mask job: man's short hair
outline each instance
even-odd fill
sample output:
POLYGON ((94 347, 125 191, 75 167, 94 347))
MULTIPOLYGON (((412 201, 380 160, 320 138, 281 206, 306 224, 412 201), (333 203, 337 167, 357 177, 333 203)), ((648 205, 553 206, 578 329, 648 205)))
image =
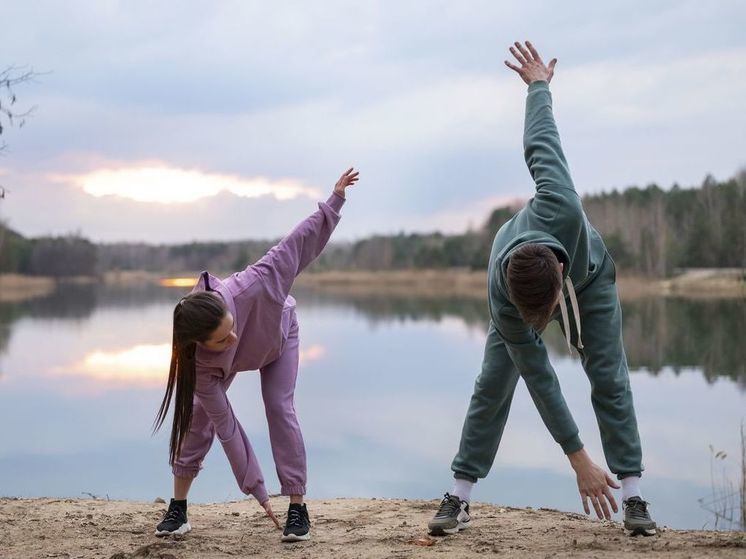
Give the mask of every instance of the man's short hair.
POLYGON ((548 323, 555 309, 562 286, 562 275, 556 254, 546 246, 534 243, 530 243, 520 247, 510 254, 507 270, 508 292, 511 300, 518 310, 523 320, 538 331, 543 330, 548 323))

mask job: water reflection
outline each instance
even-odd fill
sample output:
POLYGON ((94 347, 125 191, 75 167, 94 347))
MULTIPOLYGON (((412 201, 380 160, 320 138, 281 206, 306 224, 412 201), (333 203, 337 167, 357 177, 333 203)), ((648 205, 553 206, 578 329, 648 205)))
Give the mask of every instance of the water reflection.
POLYGON ((41 297, 15 302, 0 303, 0 325, 9 330, 15 320, 26 317, 38 319, 44 318, 77 320, 89 317, 96 308, 126 307, 144 306, 159 302, 176 301, 174 293, 180 290, 167 289, 161 286, 147 282, 127 287, 86 283, 82 284, 60 282, 52 293, 41 297))
MULTIPOLYGON (((746 390, 746 344, 738 343, 735 338, 737 333, 746 331, 746 299, 710 299, 649 298, 623 302, 624 327, 623 332, 629 365, 632 370, 656 375, 669 366, 676 374, 698 369, 710 383, 719 378, 726 378, 735 381, 741 390, 746 390)), ((340 294, 304 290, 298 296, 305 306, 332 306, 352 308, 372 324, 395 321, 418 320, 440 321, 447 317, 458 317, 473 330, 485 332, 489 319, 485 300, 462 298, 405 297, 400 295, 362 294, 340 294)), ((554 354, 569 355, 566 342, 558 326, 555 322, 547 330, 544 336, 545 343, 554 354)))
POLYGON ((634 367, 644 367, 654 374, 658 374, 664 367, 670 367, 678 374, 685 369, 698 368, 709 382, 724 377, 737 382, 742 391, 746 388, 746 345, 737 341, 740 334, 746 330, 746 299, 710 300, 668 299, 647 299, 624 305, 625 320, 624 331, 625 343, 630 355, 630 365, 634 367))
MULTIPOLYGON (((51 294, 42 297, 15 302, 0 303, 0 380, 5 372, 2 359, 3 354, 7 353, 10 342, 18 323, 24 320, 41 321, 50 325, 62 322, 71 325, 85 323, 97 310, 146 308, 158 304, 172 304, 178 291, 145 282, 138 285, 125 287, 94 284, 79 284, 61 282, 51 294)), ((141 322, 139 326, 145 332, 153 325, 141 322)), ((43 334, 36 342, 43 347, 46 342, 43 334)), ((117 329, 115 321, 107 326, 115 333, 117 329)), ((142 343, 153 343, 152 337, 146 337, 142 343)), ((165 340, 171 340, 169 335, 165 340)))
MULTIPOLYGON (((137 388, 162 388, 167 377, 171 355, 171 310, 183 291, 145 285, 125 289, 88 285, 63 285, 55 295, 31 301, 0 305, 5 320, 2 324, 3 345, 0 349, 0 379, 8 386, 30 385, 40 382, 65 394, 99 394, 103 391, 137 388), (75 303, 85 301, 76 311, 75 303)), ((305 344, 299 355, 301 364, 321 360, 327 352, 322 344, 305 344)))
MULTIPOLYGON (((623 302, 625 347, 631 369, 657 375, 667 366, 677 374, 697 368, 709 382, 723 377, 735 381, 741 390, 746 390, 746 345, 735 342, 734 333, 746 331, 746 299, 708 300, 665 298, 650 298, 623 302)), ((55 292, 45 297, 21 302, 0 304, 0 357, 6 351, 15 323, 22 318, 43 319, 83 320, 91 316, 95 309, 145 307, 149 305, 172 303, 192 285, 192 280, 165 282, 160 285, 149 283, 126 287, 91 285, 61 284, 55 292)), ((474 298, 404 296, 385 294, 337 293, 305 289, 295 293, 304 307, 323 307, 354 311, 374 326, 387 323, 425 320, 439 322, 447 318, 457 318, 477 334, 486 331, 488 316, 485 302, 474 298)), ((150 360, 161 365, 165 351, 162 347, 157 358, 145 357, 142 352, 151 350, 139 349, 136 353, 123 353, 118 357, 99 355, 90 358, 77 369, 82 372, 107 366, 112 358, 123 368, 132 367, 134 379, 156 374, 153 369, 149 372, 130 360, 150 360)), ((559 329, 555 323, 545 332, 545 342, 552 352, 559 355, 567 355, 568 351, 559 329)), ((133 348, 118 348, 125 352, 133 348)))
POLYGON ((95 350, 88 353, 81 360, 53 368, 49 372, 54 376, 63 375, 85 377, 91 380, 103 382, 112 385, 123 384, 162 387, 166 379, 171 355, 171 347, 169 343, 163 344, 139 344, 123 350, 95 350))
POLYGON ((472 298, 417 296, 406 297, 400 294, 360 293, 337 293, 307 289, 299 289, 294 292, 297 298, 304 307, 349 308, 361 315, 371 324, 426 320, 438 322, 447 317, 457 317, 470 327, 485 331, 489 318, 485 301, 472 298))

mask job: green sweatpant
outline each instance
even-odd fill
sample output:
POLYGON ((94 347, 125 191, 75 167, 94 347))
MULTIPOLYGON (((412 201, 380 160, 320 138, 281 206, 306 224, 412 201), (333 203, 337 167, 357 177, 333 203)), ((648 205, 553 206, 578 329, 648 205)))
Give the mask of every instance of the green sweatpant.
MULTIPOLYGON (((609 469, 620 478, 641 474, 643 469, 641 448, 622 337, 622 315, 615 281, 616 277, 614 264, 607 254, 596 277, 577 294, 579 306, 584 349, 579 350, 583 368, 591 384, 591 400, 599 427, 604 453, 609 469)), ((463 428, 459 450, 451 466, 455 477, 472 481, 486 477, 494 461, 509 413, 511 403, 520 374, 510 358, 505 344, 491 322, 488 332, 481 373, 477 378, 463 428)), ((557 432, 551 419, 544 418, 550 432, 557 432)), ((571 319, 572 341, 577 342, 577 332, 571 319)))

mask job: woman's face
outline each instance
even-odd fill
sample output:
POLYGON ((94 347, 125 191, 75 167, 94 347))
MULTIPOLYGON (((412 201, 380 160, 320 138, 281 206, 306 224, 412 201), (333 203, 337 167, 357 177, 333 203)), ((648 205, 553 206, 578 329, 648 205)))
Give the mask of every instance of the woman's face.
POLYGON ((206 341, 201 343, 202 346, 212 351, 222 351, 232 346, 237 340, 237 336, 235 332, 235 321, 233 315, 227 311, 220 324, 211 334, 206 341))

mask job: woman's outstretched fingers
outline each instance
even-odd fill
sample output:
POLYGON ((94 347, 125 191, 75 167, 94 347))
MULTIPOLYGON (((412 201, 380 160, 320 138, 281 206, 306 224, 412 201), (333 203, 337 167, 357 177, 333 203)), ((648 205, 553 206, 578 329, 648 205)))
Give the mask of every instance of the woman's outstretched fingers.
POLYGON ((335 186, 334 192, 343 197, 346 188, 354 184, 358 181, 359 177, 359 171, 354 170, 354 167, 351 167, 341 175, 335 186))
POLYGON ((348 185, 354 184, 358 179, 359 177, 359 171, 356 171, 352 168, 346 173, 345 178, 348 185))
POLYGON ((266 512, 267 516, 271 518, 275 525, 277 529, 282 530, 282 527, 279 521, 273 512, 271 505, 269 500, 262 504, 262 506, 266 512))

